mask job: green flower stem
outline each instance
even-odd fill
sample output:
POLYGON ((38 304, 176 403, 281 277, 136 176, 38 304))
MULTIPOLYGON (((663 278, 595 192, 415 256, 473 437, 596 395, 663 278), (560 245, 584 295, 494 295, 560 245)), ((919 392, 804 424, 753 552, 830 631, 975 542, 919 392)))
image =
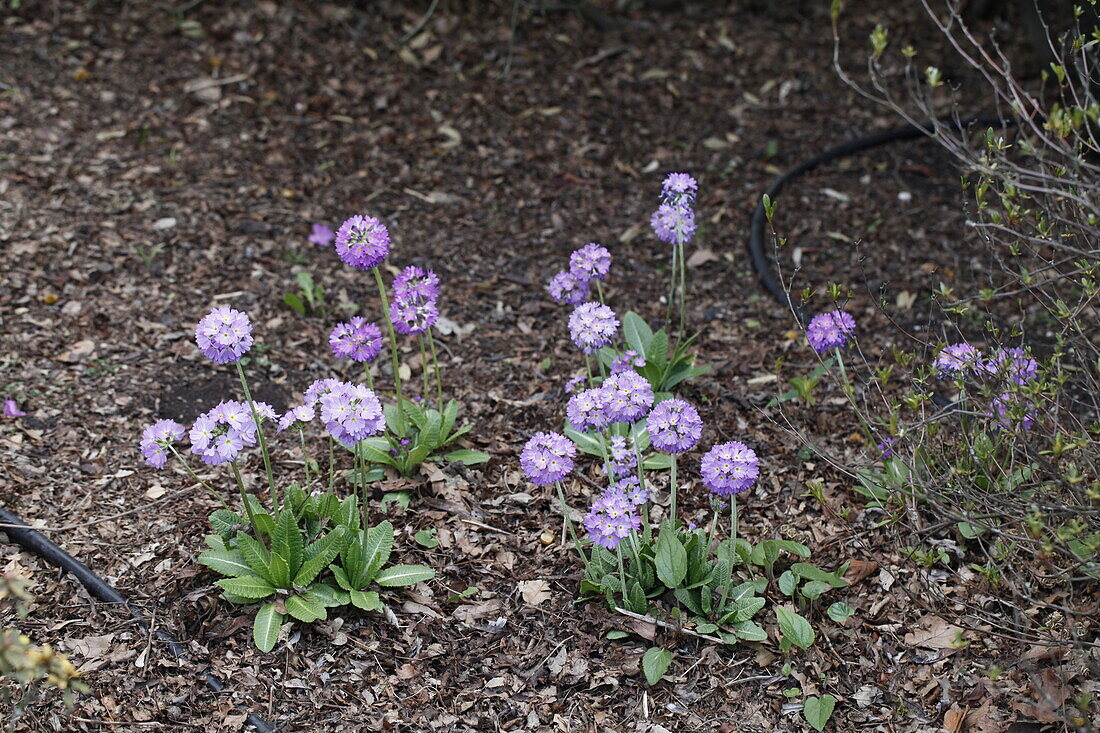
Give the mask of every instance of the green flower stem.
POLYGON ((335 479, 334 440, 330 434, 329 439, 329 449, 328 453, 329 473, 328 492, 332 493, 334 489, 335 479))
POLYGON ((730 504, 731 514, 731 554, 728 577, 724 580, 723 589, 720 602, 718 607, 720 613, 724 610, 729 591, 732 584, 733 564, 733 560, 737 555, 736 545, 737 533, 737 511, 736 494, 731 494, 731 500, 730 504))
POLYGON ((426 405, 428 402, 428 396, 430 393, 430 370, 425 340, 420 334, 416 337, 421 359, 420 358, 422 382, 421 393, 422 403, 426 405))
POLYGON ((730 511, 731 509, 731 539, 736 547, 736 542, 738 530, 738 520, 737 501, 736 494, 731 494, 730 511))
POLYGON ((262 424, 250 392, 242 365, 238 360, 236 366, 239 378, 256 427, 268 481, 269 495, 273 505, 273 509, 278 509, 281 505, 277 495, 271 463, 262 424))
POLYGON ((591 359, 590 355, 586 353, 585 355, 586 371, 588 379, 588 387, 595 387, 594 377, 591 363, 591 359))
POLYGON ((864 418, 863 414, 856 403, 854 396, 854 389, 849 383, 847 376, 845 367, 840 348, 839 347, 834 350, 842 381, 842 390, 853 408, 855 414, 863 429, 868 442, 873 441, 874 433, 864 418))
POLYGON ((310 485, 311 481, 310 472, 310 460, 304 434, 304 428, 299 424, 298 430, 300 438, 300 442, 304 465, 305 474, 304 491, 307 496, 310 492, 310 485))
POLYGON ((670 473, 670 509, 669 518, 674 529, 677 523, 677 454, 671 454, 670 473))
POLYGON ((363 362, 363 368, 364 378, 368 388, 374 391, 373 377, 371 373, 371 367, 369 362, 363 362))
MULTIPOLYGON (((652 533, 648 509, 648 501, 642 505, 642 521, 643 539, 647 544, 651 541, 652 533)), ((636 467, 640 490, 645 491, 646 487, 642 455, 635 445, 636 467)))
POLYGON ((432 334, 432 330, 430 327, 426 333, 428 343, 432 359, 433 370, 435 376, 437 399, 437 409, 443 413, 443 403, 441 373, 436 348, 432 334))
POLYGON ((679 274, 679 330, 678 334, 679 340, 683 340, 685 336, 686 284, 686 265, 683 242, 678 241, 676 247, 680 259, 679 274))
POLYGON ((229 511, 229 505, 223 496, 209 485, 197 475, 188 462, 169 442, 166 446, 180 462, 191 476, 203 487, 207 490, 229 511))
POLYGON ((589 559, 584 552, 582 548, 574 527, 569 515, 568 506, 566 502, 561 482, 559 480, 555 485, 563 517, 563 521, 567 532, 571 538, 577 551, 586 567, 589 563, 589 559))
POLYGON ((357 444, 355 450, 357 477, 360 485, 361 499, 361 526, 365 528, 368 527, 368 502, 369 496, 367 487, 366 474, 367 462, 357 444))
POLYGON ((599 302, 602 304, 606 304, 605 299, 600 282, 598 279, 595 280, 598 297, 599 302))
POLYGON ((230 465, 239 490, 241 499, 250 525, 253 529, 256 538, 263 542, 262 534, 259 529, 255 519, 254 513, 251 507, 242 477, 235 461, 231 461, 230 465))
POLYGON ((617 546, 616 544, 616 554, 619 572, 620 582, 620 590, 624 605, 626 604, 627 594, 626 576, 624 566, 621 540, 617 546))
POLYGON ((668 300, 667 300, 665 328, 671 330, 671 326, 673 302, 675 297, 675 286, 677 279, 677 258, 674 244, 672 251, 672 256, 669 286, 668 300))
POLYGON ((403 407, 403 401, 399 368, 399 360, 396 335, 389 311, 389 303, 382 277, 378 267, 373 267, 373 271, 382 307, 383 319, 387 328, 392 364, 396 404, 396 421, 395 432, 401 437, 405 437, 408 432, 406 418, 403 407))

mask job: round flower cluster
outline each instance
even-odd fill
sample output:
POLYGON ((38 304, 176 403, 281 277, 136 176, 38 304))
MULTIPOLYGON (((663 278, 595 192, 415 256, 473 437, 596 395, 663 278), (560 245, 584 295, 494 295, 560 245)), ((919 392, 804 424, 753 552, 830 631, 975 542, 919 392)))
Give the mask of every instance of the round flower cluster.
POLYGON ((616 549, 621 541, 639 528, 641 523, 641 518, 631 500, 621 491, 617 492, 609 490, 594 502, 583 522, 591 542, 607 549, 616 549))
POLYGON ((690 204, 694 203, 698 187, 697 181, 691 175, 684 173, 670 173, 662 183, 661 199, 666 203, 679 204, 685 203, 690 204))
POLYGON ((187 434, 184 426, 172 420, 161 419, 148 426, 143 430, 140 444, 140 451, 147 464, 156 468, 163 468, 166 463, 168 455, 166 448, 174 442, 182 439, 187 434))
POLYGON ((653 405, 654 393, 648 380, 634 371, 622 371, 611 375, 603 383, 601 387, 604 393, 606 417, 611 422, 634 422, 645 416, 653 405))
POLYGON ((628 476, 617 481, 610 485, 603 495, 606 498, 622 498, 629 502, 631 505, 636 507, 645 504, 649 499, 649 491, 641 486, 639 480, 636 476, 628 476))
MULTIPOLYGON (((204 463, 211 465, 218 465, 235 460, 244 448, 255 445, 257 438, 257 427, 247 403, 235 401, 223 401, 206 413, 199 416, 190 428, 189 437, 191 444, 191 453, 199 456, 204 463)), ((265 405, 263 412, 274 416, 269 407, 265 405)), ((262 410, 257 403, 257 413, 262 410)))
POLYGON ((304 395, 304 404, 313 408, 319 402, 322 397, 332 391, 337 390, 342 388, 344 384, 342 381, 332 378, 316 380, 306 389, 304 395))
POLYGON ((216 363, 225 364, 237 362, 253 345, 252 326, 246 314, 226 306, 222 306, 214 309, 200 320, 196 328, 196 343, 204 355, 216 363))
POLYGON ((602 388, 590 388, 582 391, 572 396, 567 403, 566 412, 568 422, 573 429, 582 432, 601 429, 610 424, 607 408, 607 392, 602 388))
POLYGON ((604 247, 596 243, 590 243, 572 252, 570 259, 569 273, 579 280, 585 281, 586 286, 591 279, 605 280, 609 273, 612 260, 610 252, 604 247))
POLYGON ((616 435, 611 438, 610 443, 608 461, 606 468, 616 476, 624 476, 631 475, 637 467, 637 455, 635 451, 630 445, 626 437, 616 435))
POLYGON ((692 239, 696 231, 695 211, 687 204, 677 204, 665 203, 660 205, 652 215, 650 221, 651 227, 659 240, 667 244, 685 244, 692 239))
POLYGON ((619 322, 613 310, 608 306, 595 302, 587 302, 576 307, 570 316, 568 324, 573 342, 588 355, 611 343, 617 332, 619 322))
POLYGON ((559 303, 571 305, 578 305, 584 302, 589 298, 590 290, 590 284, 588 280, 579 278, 568 271, 561 271, 552 277, 547 289, 553 300, 559 303))
POLYGON ((1036 360, 1032 358, 1021 348, 1015 347, 1006 349, 1000 349, 985 363, 984 368, 986 372, 992 375, 1005 377, 1008 381, 1021 386, 1027 384, 1036 378, 1038 371, 1038 366, 1036 360))
POLYGON ((393 285, 395 298, 404 301, 436 301, 440 292, 440 278, 431 270, 425 270, 416 266, 408 266, 399 274, 395 277, 393 285))
POLYGON ((1037 418, 1037 410, 1034 402, 1014 392, 1006 392, 993 399, 990 405, 990 417, 996 427, 1006 431, 1016 429, 1029 430, 1037 418))
POLYGON ((388 255, 390 240, 388 229, 379 219, 369 216, 353 215, 342 224, 336 233, 335 246, 337 254, 344 263, 362 270, 368 270, 381 264, 388 255))
POLYGON ((311 244, 327 247, 332 244, 335 234, 331 228, 321 223, 314 223, 312 226, 311 234, 308 240, 311 244))
POLYGON ((292 427, 299 429, 315 418, 316 413, 314 404, 302 404, 287 411, 284 415, 279 418, 276 431, 280 433, 292 427))
POLYGON ((726 496, 743 493, 752 487, 759 475, 759 463, 756 453, 741 442, 733 441, 713 446, 704 456, 701 463, 701 472, 704 484, 713 492, 719 495, 726 496))
POLYGON ((540 486, 547 486, 561 480, 573 470, 576 447, 566 436, 552 432, 540 432, 528 440, 521 452, 520 459, 521 468, 533 483, 540 486))
POLYGON ((646 359, 635 350, 631 349, 613 358, 610 366, 610 370, 612 374, 640 369, 646 366, 646 359))
POLYGON ((934 365, 941 377, 949 377, 955 375, 961 376, 974 371, 979 367, 981 359, 981 352, 966 342, 961 342, 947 346, 941 350, 934 361, 934 365))
POLYGON ((382 332, 376 324, 368 322, 363 317, 355 316, 347 322, 337 324, 330 333, 329 343, 335 356, 339 358, 347 358, 360 363, 373 361, 378 355, 382 348, 382 332))
POLYGON ((700 438, 702 430, 702 422, 696 409, 684 400, 674 398, 658 403, 649 414, 646 424, 652 445, 657 449, 668 453, 679 454, 687 451, 694 447, 700 438))
POLYGON ((361 440, 377 433, 384 429, 385 421, 381 404, 373 391, 362 385, 356 384, 344 383, 322 394, 319 400, 320 408, 320 417, 330 435, 346 447, 352 447, 361 440))
POLYGON ((846 312, 838 309, 825 313, 819 314, 810 321, 806 332, 810 345, 819 355, 845 346, 854 332, 856 325, 853 316, 846 312))
POLYGON ((422 334, 434 325, 439 317, 437 302, 439 294, 439 278, 434 272, 413 266, 404 269, 394 280, 393 300, 390 306, 390 315, 395 331, 407 335, 422 334))

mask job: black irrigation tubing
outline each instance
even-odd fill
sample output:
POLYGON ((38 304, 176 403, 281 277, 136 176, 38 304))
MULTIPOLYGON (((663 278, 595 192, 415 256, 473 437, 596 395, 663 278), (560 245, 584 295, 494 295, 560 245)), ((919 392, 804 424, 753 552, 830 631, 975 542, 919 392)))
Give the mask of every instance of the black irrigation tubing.
MULTIPOLYGON (((782 286, 773 272, 773 261, 764 251, 766 215, 763 200, 766 195, 774 202, 787 183, 825 163, 870 149, 896 142, 929 137, 929 131, 915 125, 908 125, 850 141, 828 149, 802 162, 783 173, 758 197, 756 206, 750 218, 750 231, 747 248, 753 266, 763 286, 778 304, 792 311, 800 325, 808 321, 806 310, 791 299, 790 295, 782 286)), ((933 130, 945 125, 959 131, 972 126, 1008 127, 1018 124, 1018 120, 997 118, 971 118, 962 120, 940 120, 927 123, 933 130)), ((934 392, 934 401, 942 407, 949 404, 949 400, 934 392)))
MULTIPOLYGON (((83 585, 94 598, 105 603, 124 606, 147 632, 151 627, 150 620, 130 606, 126 598, 110 585, 46 537, 32 528, 15 515, 0 508, 0 531, 6 533, 10 541, 73 576, 83 585)), ((170 652, 180 661, 190 661, 185 648, 172 636, 166 632, 157 630, 154 635, 157 639, 165 642, 170 652)), ((202 671, 198 677, 213 693, 221 693, 225 690, 224 682, 209 671, 202 671)), ((246 720, 258 733, 275 733, 275 729, 259 716, 249 713, 246 720)))

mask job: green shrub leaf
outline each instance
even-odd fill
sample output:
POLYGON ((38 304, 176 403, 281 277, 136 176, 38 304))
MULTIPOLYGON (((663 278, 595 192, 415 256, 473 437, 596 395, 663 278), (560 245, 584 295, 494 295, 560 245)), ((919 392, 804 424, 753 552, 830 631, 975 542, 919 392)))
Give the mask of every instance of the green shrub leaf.
POLYGON ((817 731, 822 731, 832 716, 836 702, 836 698, 828 693, 819 697, 807 697, 804 704, 803 715, 807 722, 817 731))
POLYGON ((277 612, 275 603, 267 603, 258 610, 253 622, 253 639, 256 646, 261 652, 270 652, 276 644, 281 626, 285 621, 285 615, 277 612))
POLYGON ((374 580, 379 585, 386 587, 395 587, 412 585, 435 577, 435 571, 431 568, 419 565, 396 565, 385 569, 378 573, 374 580))
POLYGON ((672 659, 672 655, 669 651, 656 647, 651 647, 644 654, 642 658, 642 668, 646 679, 649 685, 656 685, 661 679, 670 665, 672 659))
POLYGON ((815 641, 815 632, 807 620, 795 612, 783 607, 776 607, 775 611, 778 623, 783 637, 795 645, 803 649, 809 648, 815 641))

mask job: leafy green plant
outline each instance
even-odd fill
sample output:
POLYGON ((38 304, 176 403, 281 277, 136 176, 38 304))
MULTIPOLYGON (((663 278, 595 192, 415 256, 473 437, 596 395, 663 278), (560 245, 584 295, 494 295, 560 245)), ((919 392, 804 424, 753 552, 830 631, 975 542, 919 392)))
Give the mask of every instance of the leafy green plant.
MULTIPOLYGON (((709 366, 696 364, 696 357, 688 351, 698 334, 682 340, 672 347, 667 331, 663 328, 654 332, 642 317, 629 310, 622 318, 623 337, 627 347, 645 360, 645 365, 638 368, 638 372, 648 380, 656 393, 669 392, 684 381, 709 373, 709 366)), ((598 352, 598 357, 603 366, 610 366, 615 359, 623 356, 624 352, 606 346, 598 352)))
POLYGON ((458 449, 439 454, 443 449, 452 445, 473 427, 469 424, 456 427, 458 407, 457 402, 451 399, 442 412, 433 408, 423 408, 409 400, 402 401, 407 422, 405 435, 400 434, 396 406, 387 405, 385 409, 388 430, 385 435, 368 438, 358 443, 353 449, 367 462, 371 464, 391 467, 404 477, 414 474, 423 462, 435 458, 443 458, 451 462, 460 462, 466 465, 475 465, 487 462, 491 456, 483 452, 470 449, 458 449))
POLYGON ((297 292, 289 292, 284 295, 284 302, 293 310, 300 315, 313 314, 323 314, 326 309, 323 287, 313 281, 312 277, 307 271, 301 271, 296 274, 297 292))
POLYGON ((822 731, 832 717, 837 699, 832 695, 827 694, 819 696, 813 696, 805 698, 803 709, 803 717, 816 731, 822 731))
POLYGON ((672 661, 672 653, 659 647, 651 647, 643 654, 642 663, 642 670, 648 684, 651 686, 658 684, 666 673, 672 661))

